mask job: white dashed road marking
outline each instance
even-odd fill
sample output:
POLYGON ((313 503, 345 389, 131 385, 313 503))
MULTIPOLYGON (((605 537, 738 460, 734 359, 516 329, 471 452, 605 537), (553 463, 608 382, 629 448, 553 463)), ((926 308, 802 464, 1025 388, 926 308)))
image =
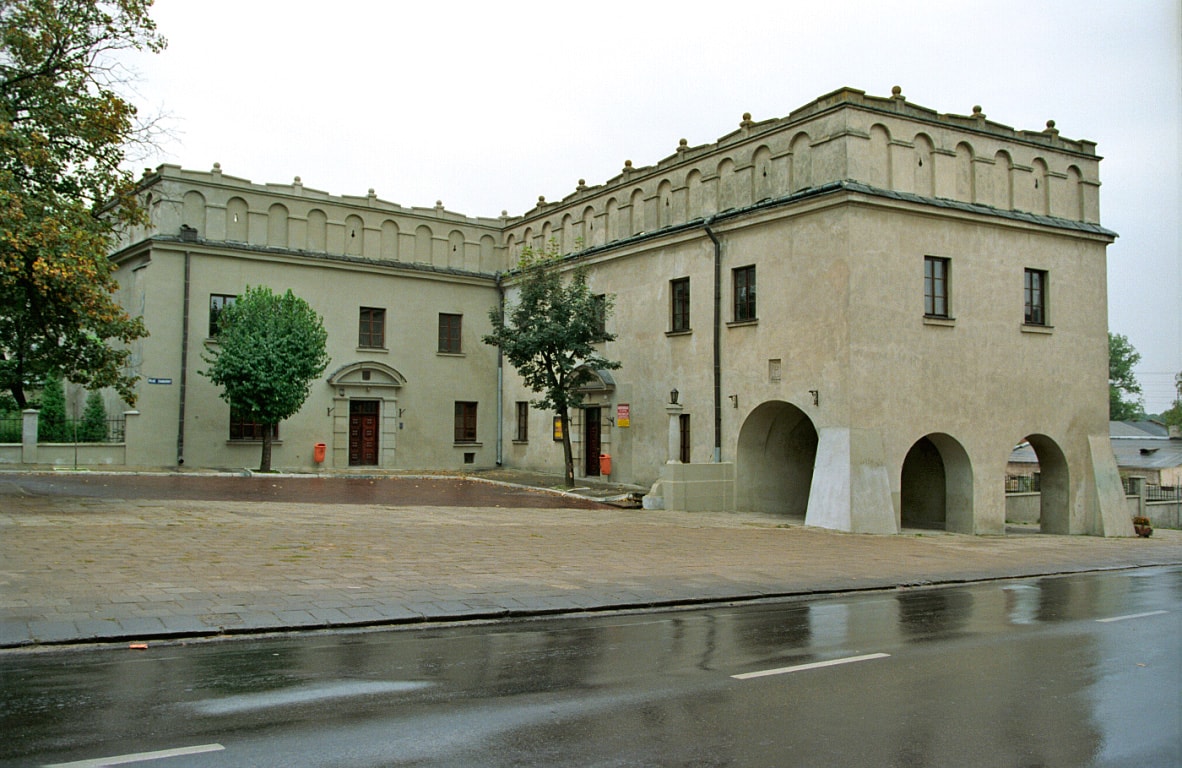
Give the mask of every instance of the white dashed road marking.
POLYGON ((744 680, 775 675, 785 674, 814 669, 864 661, 889 657, 891 654, 881 653, 841 658, 780 668, 734 675, 730 676, 735 679, 744 680))
POLYGON ((98 768, 150 761, 173 757, 199 754, 220 751, 225 748, 219 744, 202 745, 150 752, 139 753, 110 757, 47 765, 42 768, 98 768))

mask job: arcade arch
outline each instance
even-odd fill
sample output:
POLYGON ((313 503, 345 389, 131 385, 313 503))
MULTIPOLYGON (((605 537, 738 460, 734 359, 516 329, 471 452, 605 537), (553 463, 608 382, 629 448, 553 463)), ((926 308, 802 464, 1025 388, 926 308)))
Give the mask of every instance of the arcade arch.
POLYGON ((956 439, 944 433, 932 433, 917 440, 907 453, 902 466, 900 486, 900 523, 902 527, 934 528, 963 533, 973 533, 973 472, 968 454, 956 439))
POLYGON ((1070 475, 1066 456, 1055 440, 1043 434, 1031 434, 1025 438, 1024 442, 1029 444, 1037 456, 1040 475, 1039 524, 1041 533, 1060 534, 1070 534, 1070 505, 1069 501, 1070 475))
POLYGON ((768 401, 756 407, 745 420, 739 434, 736 456, 736 507, 742 511, 777 514, 803 521, 806 514, 818 443, 818 433, 810 418, 799 407, 783 401, 768 401))

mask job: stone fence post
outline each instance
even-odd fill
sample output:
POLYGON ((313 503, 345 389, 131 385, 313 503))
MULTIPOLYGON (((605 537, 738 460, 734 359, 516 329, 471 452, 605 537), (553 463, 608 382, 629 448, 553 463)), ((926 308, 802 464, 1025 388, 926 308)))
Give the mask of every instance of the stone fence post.
POLYGON ((22 413, 22 454, 21 463, 26 464, 36 464, 38 460, 38 445, 39 411, 35 409, 24 409, 22 413))
POLYGON ((1146 484, 1146 478, 1143 476, 1134 476, 1130 475, 1128 478, 1128 496, 1137 496, 1137 511, 1136 516, 1146 516, 1147 491, 1146 484))
POLYGON ((137 410, 128 410, 123 412, 124 418, 124 463, 128 466, 139 465, 145 463, 139 454, 138 450, 140 446, 138 431, 139 427, 138 417, 141 413, 137 410))

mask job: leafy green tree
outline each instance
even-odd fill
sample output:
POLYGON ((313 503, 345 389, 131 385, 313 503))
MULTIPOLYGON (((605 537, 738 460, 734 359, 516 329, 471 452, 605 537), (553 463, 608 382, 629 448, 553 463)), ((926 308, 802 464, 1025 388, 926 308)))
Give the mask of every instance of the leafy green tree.
POLYGON ((1142 389, 1135 377, 1133 369, 1141 358, 1126 336, 1109 332, 1109 377, 1110 399, 1110 420, 1117 421, 1137 420, 1143 417, 1142 389))
POLYGON ((137 120, 136 108, 119 95, 123 71, 113 56, 129 49, 160 51, 165 45, 148 13, 153 0, 0 0, 0 388, 10 391, 21 409, 27 405, 26 390, 55 372, 91 388, 113 386, 128 403, 133 403, 135 377, 123 369, 130 353, 124 345, 147 334, 140 319, 130 317, 114 300, 114 266, 108 257, 115 236, 123 228, 146 220, 131 173, 120 167, 129 144, 146 139, 151 131, 137 120))
POLYGON ((264 426, 260 472, 271 471, 272 429, 280 422, 298 412, 309 394, 312 380, 322 374, 330 361, 326 351, 327 336, 321 317, 302 299, 293 295, 290 289, 282 296, 275 295, 267 286, 250 287, 222 310, 218 318, 218 345, 202 356, 210 369, 200 372, 222 388, 221 396, 240 416, 264 426))
POLYGON ((45 381, 41 396, 41 406, 38 418, 38 442, 64 442, 71 439, 67 425, 64 385, 60 376, 52 375, 45 381))
POLYGON ((1178 389, 1178 395, 1175 399, 1171 407, 1162 412, 1161 417, 1165 424, 1169 426, 1182 427, 1182 372, 1179 372, 1175 378, 1178 389))
POLYGON ((98 391, 90 391, 87 396, 83 415, 78 432, 78 439, 83 442, 102 442, 107 439, 108 433, 107 413, 102 396, 98 391))
POLYGON ((612 308, 612 298, 594 295, 588 287, 586 269, 574 269, 570 280, 564 283, 558 245, 552 241, 545 251, 524 248, 514 283, 517 289, 516 303, 511 307, 494 307, 489 314, 493 332, 482 337, 484 343, 498 347, 517 371, 529 389, 540 396, 530 402, 537 408, 556 412, 561 419, 566 485, 574 485, 574 469, 569 422, 569 409, 578 407, 584 402, 579 388, 593 380, 595 370, 612 370, 620 368, 620 363, 606 358, 598 352, 595 345, 616 338, 604 329, 612 308))

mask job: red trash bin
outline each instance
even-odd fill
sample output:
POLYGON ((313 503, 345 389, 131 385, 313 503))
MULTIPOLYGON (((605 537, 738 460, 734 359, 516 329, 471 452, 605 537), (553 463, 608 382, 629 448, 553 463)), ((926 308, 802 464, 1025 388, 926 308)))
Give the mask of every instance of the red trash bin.
POLYGON ((322 442, 314 444, 314 461, 317 463, 323 463, 326 456, 326 444, 322 442))
POLYGON ((610 454, 603 453, 605 454, 600 454, 599 461, 601 474, 606 475, 610 475, 612 470, 612 458, 610 454))

